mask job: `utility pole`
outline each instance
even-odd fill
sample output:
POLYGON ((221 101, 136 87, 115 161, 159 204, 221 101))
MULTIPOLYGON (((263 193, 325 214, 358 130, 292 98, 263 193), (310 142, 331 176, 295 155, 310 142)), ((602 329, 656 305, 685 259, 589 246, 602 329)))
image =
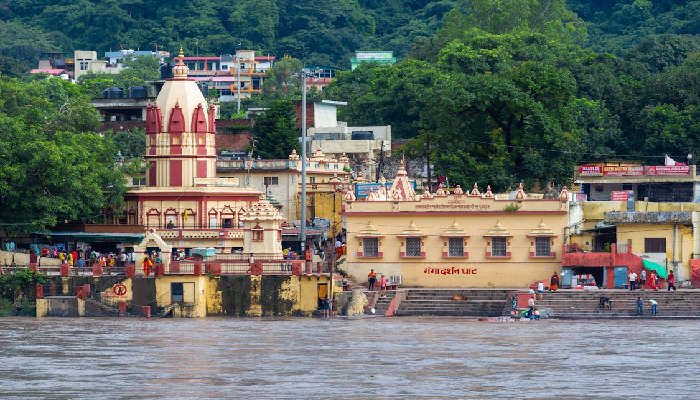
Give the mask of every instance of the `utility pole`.
POLYGON ((237 76, 236 80, 237 90, 237 114, 240 114, 241 103, 240 86, 241 88, 240 81, 240 63, 239 56, 236 49, 236 57, 235 55, 236 62, 236 66, 237 76))
POLYGON ((302 152, 301 156, 302 164, 302 174, 301 181, 302 179, 301 196, 301 228, 300 232, 301 250, 305 260, 306 234, 306 97, 305 72, 303 69, 300 73, 301 77, 302 91, 302 102, 301 106, 302 116, 301 126, 302 132, 302 152))

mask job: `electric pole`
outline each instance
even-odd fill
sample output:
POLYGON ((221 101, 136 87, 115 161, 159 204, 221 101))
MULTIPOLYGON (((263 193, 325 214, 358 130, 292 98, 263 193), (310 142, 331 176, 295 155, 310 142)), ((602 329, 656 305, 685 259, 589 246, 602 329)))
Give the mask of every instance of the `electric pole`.
POLYGON ((301 231, 300 229, 301 251, 305 261, 306 259, 305 255, 306 241, 306 96, 305 73, 303 68, 300 73, 301 77, 302 93, 302 100, 301 109, 302 119, 301 123, 302 135, 302 143, 301 158, 302 162, 301 193, 301 231))

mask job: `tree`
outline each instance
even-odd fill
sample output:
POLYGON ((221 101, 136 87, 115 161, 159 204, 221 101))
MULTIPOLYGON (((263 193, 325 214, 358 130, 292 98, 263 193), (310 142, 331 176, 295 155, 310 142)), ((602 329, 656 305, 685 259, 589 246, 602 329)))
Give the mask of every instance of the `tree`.
POLYGON ((281 100, 271 101, 268 108, 263 113, 256 117, 252 131, 254 144, 251 149, 254 157, 260 157, 266 159, 286 159, 293 150, 300 152, 299 139, 299 131, 296 125, 296 118, 292 101, 281 100))
POLYGON ((285 57, 273 65, 266 73, 263 88, 263 96, 268 99, 292 99, 301 97, 301 79, 300 75, 304 64, 298 59, 289 57, 285 57))
POLYGON ((59 79, 46 79, 25 83, 10 79, 0 79, 0 88, 0 150, 0 203, 4 205, 0 212, 0 224, 6 232, 28 232, 45 230, 60 221, 96 221, 103 209, 110 208, 118 212, 123 205, 124 177, 122 170, 115 165, 116 146, 110 138, 93 132, 98 123, 98 112, 89 104, 87 96, 81 93, 78 86, 59 79))

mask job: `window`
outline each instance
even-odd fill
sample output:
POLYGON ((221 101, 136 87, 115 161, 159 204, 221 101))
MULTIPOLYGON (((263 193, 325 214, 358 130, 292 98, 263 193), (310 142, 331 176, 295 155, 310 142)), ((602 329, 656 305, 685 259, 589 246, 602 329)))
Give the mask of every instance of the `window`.
POLYGON ((264 177, 264 184, 265 186, 278 185, 279 178, 277 177, 264 177))
POLYGON ((171 303, 179 303, 183 302, 184 298, 184 292, 183 283, 171 283, 171 303))
POLYGON ((506 247, 506 237, 492 237, 492 250, 491 255, 497 257, 503 257, 507 256, 506 247))
POLYGON ((463 238, 449 238, 449 253, 448 253, 450 257, 463 257, 464 253, 463 238))
POLYGON ((222 221, 222 227, 225 228, 232 228, 233 226, 233 219, 229 218, 224 218, 222 221))
POLYGON ((547 257, 551 256, 550 241, 549 237, 535 237, 535 256, 540 257, 547 257))
POLYGON ((264 231, 261 227, 260 229, 253 229, 252 234, 252 240, 255 241, 263 241, 264 237, 264 231))
POLYGON ((645 246, 644 253, 666 253, 666 238, 645 238, 645 246))
POLYGON ((419 238, 406 238, 406 256, 411 257, 420 257, 421 255, 421 239, 419 238))
POLYGON ((146 183, 144 182, 146 181, 145 177, 132 177, 132 182, 133 186, 145 186, 146 183))
POLYGON ((364 238, 363 241, 363 255, 367 257, 377 257, 378 255, 378 238, 364 238))

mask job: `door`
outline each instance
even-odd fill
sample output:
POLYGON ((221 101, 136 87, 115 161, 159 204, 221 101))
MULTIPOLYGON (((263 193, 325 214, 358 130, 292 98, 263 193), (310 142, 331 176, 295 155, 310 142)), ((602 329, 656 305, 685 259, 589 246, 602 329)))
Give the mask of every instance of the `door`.
POLYGON ((627 267, 615 267, 614 270, 614 287, 617 288, 627 288, 627 267))
POLYGON ((562 288, 567 287, 571 287, 571 283, 572 271, 571 269, 562 269, 561 276, 561 286, 562 288))
POLYGON ((171 303, 179 303, 183 302, 183 283, 177 283, 173 282, 175 283, 171 283, 171 303))

